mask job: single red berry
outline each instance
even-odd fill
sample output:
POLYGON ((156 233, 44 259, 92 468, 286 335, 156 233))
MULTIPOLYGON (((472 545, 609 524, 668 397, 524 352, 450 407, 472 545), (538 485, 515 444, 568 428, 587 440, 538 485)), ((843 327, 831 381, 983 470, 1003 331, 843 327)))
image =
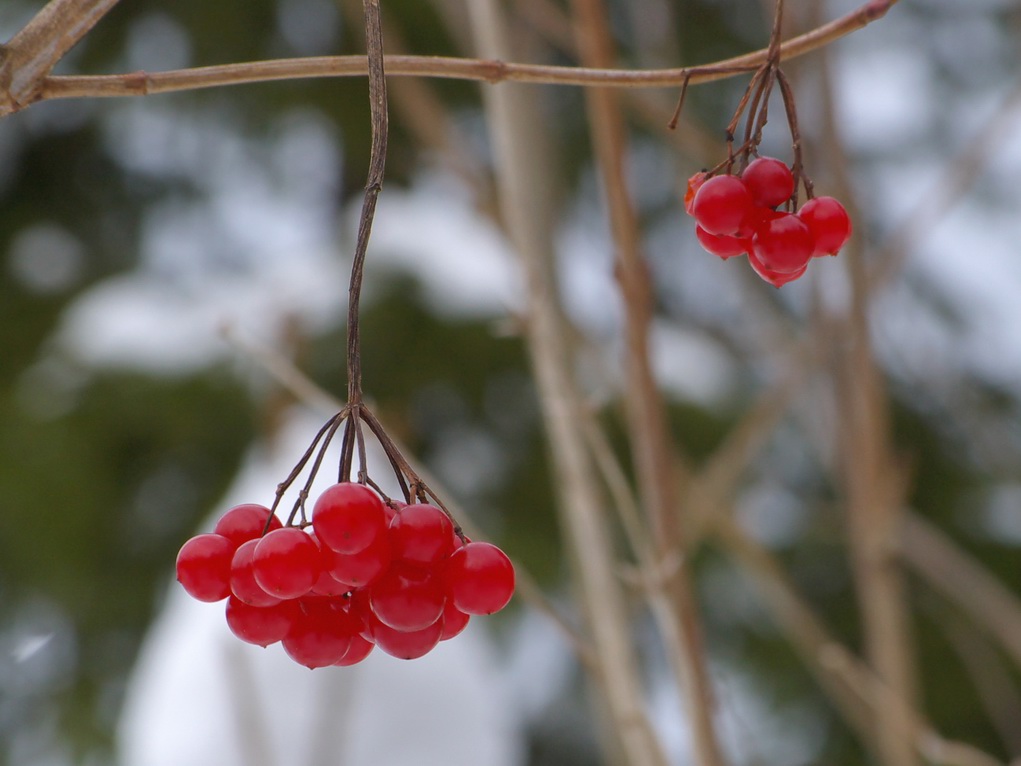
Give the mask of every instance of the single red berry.
POLYGON ((269 508, 256 504, 242 504, 233 507, 226 512, 215 525, 214 532, 230 539, 236 547, 249 540, 261 537, 266 526, 266 520, 270 518, 269 530, 281 528, 282 524, 278 518, 274 516, 270 519, 271 513, 269 508))
POLYGON ((230 569, 235 547, 231 541, 218 534, 211 533, 198 535, 185 542, 178 554, 176 561, 176 577, 188 594, 199 601, 208 602, 220 601, 230 595, 230 569))
POLYGON ((774 208, 784 203, 792 196, 794 189, 794 180, 791 170, 780 160, 770 157, 759 157, 751 162, 745 169, 741 176, 755 204, 763 207, 774 208))
POLYGON ((340 553, 351 554, 363 550, 386 529, 387 515, 383 501, 373 490, 363 485, 351 482, 342 482, 327 488, 316 501, 312 515, 313 526, 320 541, 331 549, 340 553))
POLYGON ((441 617, 432 624, 421 629, 413 631, 399 631, 379 622, 375 627, 373 634, 376 646, 384 652, 397 658, 410 660, 423 656, 433 649, 439 642, 443 627, 443 621, 441 617))
POLYGON ((355 665, 365 659, 371 652, 375 646, 373 642, 367 640, 360 635, 356 635, 352 636, 348 650, 345 653, 334 665, 343 667, 355 665))
POLYGON ((798 217, 807 225, 813 236, 815 245, 813 253, 815 256, 826 255, 836 255, 850 237, 852 232, 852 223, 844 206, 835 198, 823 196, 814 198, 806 202, 797 213, 798 217))
POLYGON ((306 594, 316 582, 321 572, 321 552, 317 542, 300 528, 287 527, 270 532, 258 541, 253 554, 253 570, 255 579, 259 586, 269 594, 282 599, 297 598, 306 594))
POLYGON ((431 504, 417 503, 406 506, 397 513, 390 524, 388 535, 395 558, 417 565, 428 566, 446 557, 453 549, 454 529, 449 517, 439 508, 431 504))
POLYGON ((282 640, 289 632, 297 616, 297 601, 281 601, 272 606, 260 607, 247 604, 232 596, 227 600, 226 613, 226 620, 229 628, 235 636, 244 641, 265 647, 282 640))
POLYGON ((742 180, 734 176, 725 175, 714 177, 706 181, 696 192, 692 205, 692 213, 699 225, 709 233, 717 235, 732 235, 738 230, 753 206, 751 195, 742 180))
POLYGON ((259 607, 267 607, 278 603, 282 600, 266 592, 256 581, 254 571, 254 552, 260 538, 249 540, 238 547, 231 561, 230 586, 233 595, 239 600, 249 605, 259 607))
POLYGON ((391 546, 388 534, 379 535, 367 548, 352 554, 341 554, 324 547, 324 566, 332 578, 340 583, 346 584, 349 590, 353 587, 364 587, 374 582, 388 570, 392 560, 391 546))
POLYGON ((443 613, 443 629, 440 638, 441 641, 450 639, 460 634, 467 626, 470 620, 470 616, 456 608, 452 600, 448 599, 445 605, 443 613))
POLYGON ((700 225, 696 225, 696 236, 704 249, 708 252, 725 260, 732 257, 743 255, 751 245, 747 239, 740 239, 734 236, 711 234, 703 229, 700 225))
POLYGON ((761 264, 771 271, 786 274, 797 272, 805 265, 812 256, 814 245, 814 240, 807 226, 796 216, 788 213, 784 213, 765 223, 757 229, 752 239, 752 252, 761 264))
POLYGON ((685 209, 688 215, 693 215, 693 211, 692 206, 694 198, 698 190, 706 181, 708 177, 706 171, 701 171, 694 174, 688 179, 684 199, 685 209))
POLYGON ((447 560, 443 569, 443 576, 448 596, 459 610, 468 614, 491 614, 503 608, 513 595, 515 580, 513 565, 504 552, 496 546, 486 542, 472 542, 455 551, 447 560))
POLYGON ((755 256, 754 252, 750 251, 748 254, 748 261, 752 268, 760 278, 778 288, 801 277, 807 269, 807 263, 798 270, 792 273, 785 274, 771 270, 764 266, 755 256))
POLYGON ((428 571, 405 566, 395 566, 369 587, 369 600, 372 611, 381 622, 398 631, 413 631, 425 628, 438 620, 443 612, 445 596, 441 583, 428 571))
POLYGON ((344 657, 356 632, 357 626, 337 599, 306 598, 299 601, 298 615, 288 634, 281 641, 287 655, 296 662, 310 668, 324 667, 332 665, 344 657))

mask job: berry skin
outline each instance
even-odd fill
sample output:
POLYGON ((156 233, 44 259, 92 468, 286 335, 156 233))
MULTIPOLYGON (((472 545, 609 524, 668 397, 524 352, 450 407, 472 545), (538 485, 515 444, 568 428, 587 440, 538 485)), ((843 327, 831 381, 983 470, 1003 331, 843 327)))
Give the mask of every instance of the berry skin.
POLYGON ((400 659, 415 659, 425 655, 439 643, 443 628, 443 621, 441 617, 433 623, 419 630, 411 631, 399 631, 381 623, 377 623, 372 630, 376 646, 385 653, 400 659))
POLYGON ((397 513, 390 524, 388 535, 395 558, 414 564, 425 566, 431 565, 444 558, 454 549, 453 542, 455 537, 453 525, 448 516, 439 508, 430 504, 419 503, 406 506, 397 513))
POLYGON ((258 607, 267 607, 280 603, 281 599, 267 593, 256 581, 254 573, 254 551, 260 539, 251 539, 241 545, 236 551, 232 560, 230 578, 230 586, 233 596, 247 605, 258 607))
POLYGON ((699 225, 709 233, 716 235, 733 235, 745 220, 753 206, 751 195, 742 180, 734 176, 725 175, 714 177, 706 181, 697 191, 692 203, 692 213, 699 225))
POLYGON ((289 527, 271 531, 259 540, 253 553, 253 569, 255 580, 264 591, 281 599, 299 598, 309 592, 321 573, 321 554, 319 546, 312 537, 300 529, 289 527))
POLYGON ((197 535, 184 543, 177 557, 176 564, 176 577, 187 593, 197 600, 205 602, 216 602, 228 597, 230 593, 230 568, 235 546, 229 539, 218 534, 211 533, 197 535))
POLYGON ((407 632, 421 630, 436 622, 442 615, 446 599, 441 583, 427 571, 404 566, 392 568, 369 588, 369 601, 372 611, 380 622, 395 630, 407 632))
POLYGON ((792 274, 802 269, 812 256, 815 242, 807 225, 795 215, 784 213, 766 222, 757 229, 753 237, 750 253, 754 255, 758 262, 770 271, 785 274, 792 274))
POLYGON ((814 239, 815 246, 813 256, 836 255, 850 237, 852 232, 851 220, 844 206, 834 198, 822 196, 811 199, 802 206, 797 215, 808 227, 814 239))
POLYGON ((360 635, 356 635, 352 636, 348 650, 345 653, 339 660, 333 663, 334 666, 339 666, 343 667, 355 665, 365 659, 371 652, 375 646, 373 642, 367 640, 360 635))
POLYGON ((282 601, 273 606, 263 607, 251 606, 232 596, 228 599, 226 609, 226 619, 228 626, 234 635, 243 641, 265 647, 282 640, 288 633, 297 617, 297 603, 293 601, 282 601))
POLYGON ((740 239, 734 236, 711 234, 703 229, 700 225, 696 225, 696 236, 703 248, 708 252, 725 260, 729 258, 745 254, 751 245, 747 239, 740 239))
POLYGON ((342 482, 327 488, 316 501, 312 515, 313 526, 320 541, 326 546, 339 553, 352 554, 365 549, 374 539, 386 530, 387 516, 383 501, 375 492, 366 486, 351 482, 342 482))
POLYGON ((472 542, 455 551, 447 560, 443 569, 443 576, 448 596, 458 610, 470 615, 491 614, 503 608, 509 601, 514 592, 515 576, 513 566, 506 554, 496 546, 486 542, 472 542))
POLYGON ((443 616, 443 628, 440 638, 441 641, 450 639, 460 634, 467 626, 470 620, 470 615, 462 612, 454 606, 452 600, 448 599, 444 607, 443 616))
POLYGON ((807 269, 807 263, 797 271, 789 274, 785 274, 773 271, 765 267, 755 256, 753 252, 748 252, 748 261, 752 268, 760 278, 778 288, 801 277, 807 269))
MULTIPOLYGON (((270 516, 270 509, 258 504, 242 504, 231 508, 221 517, 215 526, 214 532, 228 538, 238 547, 245 542, 262 536, 267 520, 270 516)), ((274 516, 270 522, 269 530, 281 528, 282 524, 278 518, 274 516)))
POLYGON ((389 569, 392 559, 391 545, 388 535, 380 535, 363 550, 353 554, 341 554, 324 547, 323 552, 324 567, 330 576, 339 583, 347 584, 348 588, 366 586, 374 582, 389 569))
POLYGON ((770 157, 759 157, 751 162, 745 169, 741 176, 750 194, 755 205, 770 208, 774 208, 782 204, 790 198, 794 190, 794 179, 790 169, 780 160, 770 157))
POLYGON ((308 598, 300 600, 298 615, 291 629, 282 641, 285 651, 292 660, 311 669, 332 665, 343 658, 349 648, 357 626, 345 609, 333 599, 308 598))

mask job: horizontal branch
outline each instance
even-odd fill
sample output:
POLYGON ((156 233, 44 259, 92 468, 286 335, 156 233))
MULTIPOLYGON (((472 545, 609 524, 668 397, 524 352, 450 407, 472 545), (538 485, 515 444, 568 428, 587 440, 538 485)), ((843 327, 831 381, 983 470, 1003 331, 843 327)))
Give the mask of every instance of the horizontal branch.
MULTIPOLYGON (((384 57, 387 75, 443 78, 494 83, 504 82, 580 86, 641 87, 676 87, 683 83, 696 84, 718 80, 756 69, 766 60, 767 48, 750 53, 697 67, 641 70, 604 69, 511 63, 495 60, 427 56, 393 55, 384 57)), ((260 82, 313 78, 366 76, 368 71, 366 56, 331 56, 272 60, 211 66, 151 73, 141 72, 112 75, 76 76, 52 76, 44 79, 35 99, 116 97, 137 96, 260 82)), ((853 12, 784 43, 781 48, 782 59, 791 59, 822 47, 884 16, 898 0, 871 0, 853 12)))

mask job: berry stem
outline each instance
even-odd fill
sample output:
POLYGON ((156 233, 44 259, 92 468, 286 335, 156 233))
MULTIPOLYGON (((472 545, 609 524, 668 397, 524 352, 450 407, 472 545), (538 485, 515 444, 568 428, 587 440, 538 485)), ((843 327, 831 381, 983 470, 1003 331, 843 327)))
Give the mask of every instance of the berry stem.
POLYGON ((378 196, 382 186, 387 150, 388 128, 387 95, 385 77, 379 0, 364 0, 365 23, 369 97, 372 135, 368 174, 357 236, 349 288, 348 330, 347 347, 348 405, 357 405, 362 401, 359 311, 360 297, 364 271, 364 263, 378 196))

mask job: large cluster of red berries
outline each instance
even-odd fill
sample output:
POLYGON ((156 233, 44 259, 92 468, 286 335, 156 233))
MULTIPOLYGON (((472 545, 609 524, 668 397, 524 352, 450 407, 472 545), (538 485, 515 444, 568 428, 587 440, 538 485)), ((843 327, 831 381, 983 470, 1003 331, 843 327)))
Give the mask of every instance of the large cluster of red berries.
POLYGON ((327 488, 314 504, 310 527, 285 526, 264 506, 253 504, 234 506, 222 516, 211 533, 194 536, 183 545, 177 558, 177 579, 191 596, 206 603, 226 600, 226 622, 240 640, 263 646, 280 642, 291 659, 310 668, 358 664, 376 647, 393 656, 408 660, 419 657, 466 628, 471 615, 491 614, 505 607, 514 592, 514 569, 508 557, 496 545, 464 539, 443 509, 426 503, 388 505, 368 486, 346 481, 327 488))
POLYGON ((686 211, 697 220, 696 235, 705 250, 723 259, 747 254, 750 265, 761 278, 777 287, 803 276, 812 257, 836 255, 851 235, 852 225, 844 206, 834 198, 822 196, 809 199, 796 213, 778 209, 793 198, 796 184, 794 174, 780 159, 762 156, 751 161, 739 176, 727 174, 711 176, 705 172, 697 173, 689 179, 685 200, 686 211))

